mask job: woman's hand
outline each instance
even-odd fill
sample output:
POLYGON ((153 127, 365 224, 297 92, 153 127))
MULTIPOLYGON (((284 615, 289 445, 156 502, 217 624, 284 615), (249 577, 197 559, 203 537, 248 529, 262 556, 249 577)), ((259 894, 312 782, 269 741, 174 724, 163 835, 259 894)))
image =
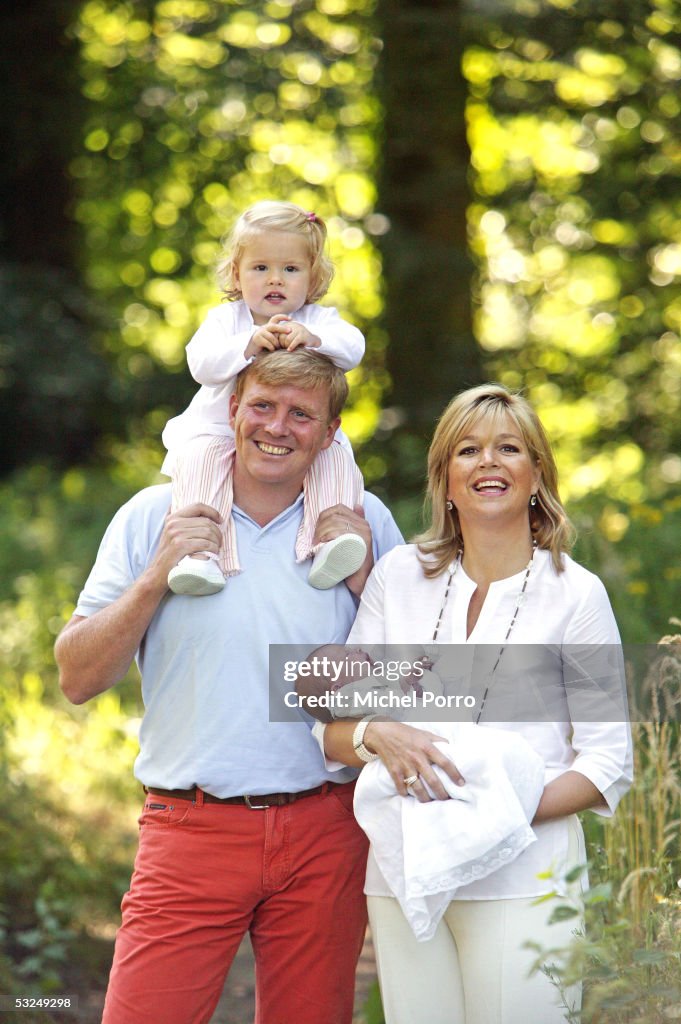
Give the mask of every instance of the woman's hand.
POLYGON ((374 720, 368 724, 364 736, 364 744, 369 750, 378 754, 391 776, 400 795, 407 796, 410 789, 421 803, 432 800, 428 789, 440 800, 449 799, 449 795, 432 767, 437 764, 457 785, 464 785, 465 781, 453 762, 433 741, 445 739, 436 734, 402 723, 387 720, 374 720), (417 775, 416 781, 407 785, 406 781, 417 775))

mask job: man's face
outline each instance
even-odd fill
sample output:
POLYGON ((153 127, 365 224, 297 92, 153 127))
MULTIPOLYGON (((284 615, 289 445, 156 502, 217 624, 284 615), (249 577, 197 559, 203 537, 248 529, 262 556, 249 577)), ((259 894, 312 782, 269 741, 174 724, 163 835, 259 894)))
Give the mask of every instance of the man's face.
POLYGON ((308 389, 289 385, 277 386, 264 384, 253 378, 248 378, 240 398, 233 394, 230 399, 230 421, 235 433, 238 470, 241 484, 247 482, 277 486, 289 490, 293 496, 301 489, 304 476, 319 452, 329 446, 340 422, 339 417, 329 422, 329 402, 328 389, 308 389))

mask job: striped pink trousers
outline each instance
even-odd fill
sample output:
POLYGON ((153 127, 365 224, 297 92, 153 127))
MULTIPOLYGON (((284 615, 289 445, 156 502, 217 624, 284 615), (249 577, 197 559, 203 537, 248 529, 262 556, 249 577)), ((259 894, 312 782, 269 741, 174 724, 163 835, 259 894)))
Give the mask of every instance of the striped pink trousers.
MULTIPOLYGON (((217 561, 226 577, 241 572, 238 556, 236 533, 232 517, 233 495, 233 466, 235 450, 234 438, 230 436, 199 436, 183 447, 177 454, 173 467, 172 511, 196 502, 204 503, 216 509, 222 517, 221 530, 224 540, 217 561)), ((303 484, 304 503, 303 519, 297 534, 295 549, 296 561, 301 562, 311 557, 321 547, 312 543, 318 517, 322 511, 337 504, 343 504, 351 508, 363 502, 364 489, 362 476, 350 452, 335 440, 330 446, 319 453, 305 476, 303 484)))

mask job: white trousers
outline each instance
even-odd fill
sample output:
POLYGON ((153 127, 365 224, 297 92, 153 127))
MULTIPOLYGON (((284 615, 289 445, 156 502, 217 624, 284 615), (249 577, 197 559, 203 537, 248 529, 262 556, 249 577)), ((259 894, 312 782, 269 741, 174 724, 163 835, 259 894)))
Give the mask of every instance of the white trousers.
POLYGON ((524 948, 526 942, 536 942, 543 950, 567 948, 575 931, 584 925, 581 916, 550 924, 548 920, 555 907, 568 901, 558 898, 537 904, 531 899, 452 901, 432 940, 418 943, 395 898, 369 896, 368 908, 386 1024, 566 1024, 568 1010, 579 1011, 581 1003, 581 985, 560 992, 543 971, 530 972, 538 953, 524 948))

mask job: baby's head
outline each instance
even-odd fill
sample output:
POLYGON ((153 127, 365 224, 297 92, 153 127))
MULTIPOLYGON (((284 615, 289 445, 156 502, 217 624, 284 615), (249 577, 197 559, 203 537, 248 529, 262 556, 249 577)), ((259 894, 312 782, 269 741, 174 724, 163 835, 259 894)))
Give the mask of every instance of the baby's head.
POLYGON ((356 678, 362 678, 362 669, 356 669, 354 665, 367 663, 371 666, 372 660, 368 654, 360 649, 338 644, 327 644, 313 652, 309 671, 296 680, 296 690, 302 706, 310 716, 320 721, 328 723, 339 717, 353 717, 353 712, 349 711, 344 715, 334 713, 333 706, 334 696, 338 691, 356 686, 356 678), (322 702, 321 706, 316 702, 321 698, 331 698, 331 703, 322 702))
POLYGON ((313 212, 308 212, 291 202, 267 200, 252 205, 238 218, 226 241, 225 254, 219 263, 217 270, 219 282, 226 297, 232 299, 240 299, 242 295, 235 272, 246 247, 259 236, 272 232, 295 234, 304 240, 310 260, 310 281, 306 302, 317 302, 326 292, 333 276, 333 266, 324 251, 327 237, 326 227, 322 219, 313 212))

